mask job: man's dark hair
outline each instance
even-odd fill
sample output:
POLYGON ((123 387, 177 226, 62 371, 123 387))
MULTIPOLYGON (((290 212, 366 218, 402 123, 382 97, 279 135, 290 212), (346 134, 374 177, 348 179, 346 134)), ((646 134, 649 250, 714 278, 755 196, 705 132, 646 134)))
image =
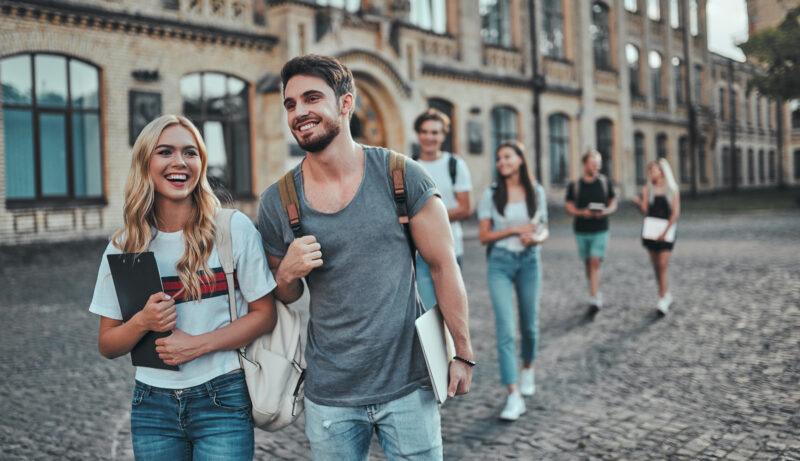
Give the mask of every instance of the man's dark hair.
POLYGON ((430 108, 417 117, 414 123, 414 128, 417 133, 419 133, 421 129, 422 124, 427 121, 432 120, 438 121, 442 123, 443 129, 444 134, 448 134, 450 129, 450 118, 445 114, 438 110, 433 108, 430 108))
POLYGON ((299 75, 311 76, 321 78, 333 89, 337 99, 350 92, 355 98, 356 92, 352 72, 335 58, 312 54, 294 57, 284 65, 281 71, 281 77, 284 91, 289 80, 293 77, 299 75))

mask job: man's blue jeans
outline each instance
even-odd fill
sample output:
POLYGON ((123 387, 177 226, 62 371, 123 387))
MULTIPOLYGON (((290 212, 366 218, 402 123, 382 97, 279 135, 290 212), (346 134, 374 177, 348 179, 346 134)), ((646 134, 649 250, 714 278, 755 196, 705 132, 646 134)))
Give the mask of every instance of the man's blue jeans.
POLYGON ((132 402, 131 421, 132 443, 136 460, 191 460, 195 461, 220 459, 231 460, 252 460, 254 455, 254 435, 251 414, 251 405, 243 371, 222 375, 198 386, 179 390, 154 387, 136 381, 132 402))
MULTIPOLYGON (((437 304, 437 300, 435 294, 433 280, 431 276, 430 269, 428 265, 421 256, 417 252, 416 259, 416 279, 418 292, 426 310, 430 310, 433 306, 437 304)), ((462 266, 462 256, 457 256, 457 262, 460 269, 462 266)))
POLYGON ((430 388, 422 388, 405 396, 386 403, 354 407, 335 407, 316 404, 305 398, 305 431, 311 445, 312 457, 315 461, 337 461, 341 460, 354 461, 368 460, 370 444, 373 432, 377 434, 378 440, 388 460, 441 460, 443 455, 439 411, 433 392, 430 388))
POLYGON ((529 363, 535 359, 538 346, 539 327, 538 323, 539 303, 541 287, 541 261, 539 247, 531 247, 519 253, 496 247, 492 249, 488 262, 487 281, 495 315, 497 347, 501 381, 503 386, 518 383, 517 362, 515 351, 515 318, 513 306, 513 293, 516 292, 520 319, 521 347, 520 354, 523 362, 529 363))

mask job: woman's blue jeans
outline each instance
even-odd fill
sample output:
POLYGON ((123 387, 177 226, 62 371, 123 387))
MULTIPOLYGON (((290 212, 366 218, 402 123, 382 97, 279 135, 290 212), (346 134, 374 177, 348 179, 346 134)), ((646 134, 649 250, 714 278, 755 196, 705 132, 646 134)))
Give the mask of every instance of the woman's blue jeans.
POLYGON ((252 460, 254 455, 254 434, 251 415, 251 404, 243 371, 219 376, 203 384, 185 389, 167 389, 150 386, 136 381, 132 400, 131 423, 132 443, 136 460, 213 460, 217 459, 234 460, 252 460))
POLYGON ((535 359, 538 346, 539 327, 538 322, 539 304, 541 288, 541 266, 540 251, 536 246, 517 253, 501 248, 493 248, 488 260, 487 281, 495 315, 497 345, 501 384, 506 385, 518 383, 518 375, 515 348, 515 318, 513 306, 514 297, 513 293, 516 292, 519 312, 519 327, 521 335, 521 348, 520 355, 523 362, 530 363, 535 359))

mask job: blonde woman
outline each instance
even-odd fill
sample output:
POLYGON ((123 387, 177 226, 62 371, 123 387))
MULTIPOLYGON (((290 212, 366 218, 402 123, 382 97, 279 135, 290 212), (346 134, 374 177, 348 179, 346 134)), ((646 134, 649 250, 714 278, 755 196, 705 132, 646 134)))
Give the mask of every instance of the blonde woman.
POLYGON ((679 189, 667 160, 662 159, 648 163, 649 182, 642 188, 641 197, 634 197, 633 201, 646 216, 667 220, 667 225, 663 232, 655 239, 642 239, 643 245, 649 252, 658 284, 659 290, 659 297, 657 308, 661 314, 666 315, 673 300, 672 296, 669 291, 667 273, 671 252, 674 246, 674 239, 668 241, 667 236, 674 231, 680 210, 680 196, 679 189))
POLYGON ((98 347, 101 354, 110 359, 127 354, 147 331, 171 332, 170 336, 157 340, 156 352, 166 364, 179 366, 178 371, 141 367, 136 368, 131 415, 131 430, 134 453, 137 460, 175 459, 205 459, 252 460, 254 452, 253 428, 250 413, 250 400, 236 350, 274 327, 276 317, 272 291, 276 284, 268 269, 260 237, 251 221, 241 213, 233 214, 231 227, 237 283, 235 294, 240 318, 231 324, 226 282, 215 282, 214 275, 221 271, 214 241, 214 217, 220 205, 210 187, 206 176, 208 155, 199 131, 187 118, 175 115, 163 115, 146 125, 134 145, 131 167, 124 194, 124 227, 114 235, 102 258, 90 311, 100 316, 98 347), (153 251, 165 290, 150 297, 145 306, 127 322, 123 322, 106 255, 153 251))

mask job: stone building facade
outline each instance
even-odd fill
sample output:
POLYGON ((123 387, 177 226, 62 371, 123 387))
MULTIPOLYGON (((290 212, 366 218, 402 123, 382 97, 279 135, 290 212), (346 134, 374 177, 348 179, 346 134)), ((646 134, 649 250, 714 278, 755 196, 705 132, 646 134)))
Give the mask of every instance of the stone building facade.
MULTIPOLYGON (((356 78, 358 98, 351 129, 358 141, 412 153, 417 147, 412 120, 429 105, 447 112, 454 122, 446 147, 462 155, 471 170, 476 197, 493 182, 495 146, 506 139, 522 140, 553 201, 562 201, 564 184, 580 174, 580 152, 597 145, 607 159, 605 168, 625 198, 637 192, 647 160, 666 155, 688 191, 688 98, 695 102, 698 121, 697 186, 702 192, 724 187, 731 161, 723 162, 724 130, 715 109, 727 60, 707 52, 704 0, 95 0, 0 0, 0 83, 3 89, 0 127, 0 244, 110 236, 122 223, 122 193, 130 163, 132 142, 144 123, 161 113, 184 113, 198 124, 209 148, 209 174, 232 195, 235 206, 254 216, 259 194, 302 157, 287 127, 278 72, 288 58, 307 53, 332 54, 351 68, 356 78)), ((758 162, 761 149, 769 172, 770 131, 744 125, 736 144, 742 148, 741 162, 747 167, 749 148, 758 162)), ((736 63, 736 86, 743 87, 749 67, 736 63)), ((756 180, 745 184, 761 187, 772 182, 756 180)), ((767 102, 762 99, 763 119, 767 123, 767 102)))

